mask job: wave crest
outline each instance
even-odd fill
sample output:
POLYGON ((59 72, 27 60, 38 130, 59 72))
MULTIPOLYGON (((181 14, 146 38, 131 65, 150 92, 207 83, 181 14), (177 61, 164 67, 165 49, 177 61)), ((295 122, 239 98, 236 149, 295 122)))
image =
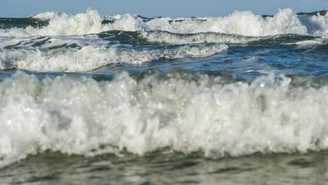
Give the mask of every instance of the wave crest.
POLYGON ((322 150, 328 148, 328 128, 326 122, 328 115, 326 107, 328 103, 327 93, 328 87, 324 86, 316 89, 308 87, 294 87, 290 85, 291 79, 282 76, 279 81, 272 75, 257 78, 252 84, 240 82, 227 82, 221 77, 212 78, 205 75, 197 75, 182 73, 155 74, 147 75, 137 81, 126 74, 117 75, 114 80, 98 82, 90 78, 62 76, 51 79, 47 78, 41 81, 32 75, 17 73, 12 77, 0 82, 0 91, 2 95, 0 101, 0 167, 23 158, 30 154, 46 150, 57 151, 68 154, 93 155, 104 153, 113 153, 124 150, 141 155, 162 148, 168 147, 176 151, 187 153, 198 151, 203 151, 205 156, 214 157, 247 155, 258 152, 264 153, 281 152, 305 152, 309 150, 322 150))
POLYGON ((290 9, 280 9, 277 14, 273 16, 266 16, 256 15, 248 11, 237 11, 228 16, 224 17, 185 18, 176 19, 170 18, 153 18, 149 19, 134 15, 129 14, 110 16, 100 16, 96 10, 89 9, 84 13, 80 13, 75 15, 61 14, 53 12, 48 12, 35 15, 31 18, 37 18, 42 20, 49 19, 49 25, 37 28, 30 27, 24 28, 13 28, 0 31, 0 35, 7 36, 49 35, 75 35, 95 33, 99 33, 105 31, 117 30, 130 31, 164 31, 183 34, 196 33, 213 32, 227 34, 234 34, 246 36, 263 36, 283 34, 293 34, 319 36, 326 36, 328 21, 327 14, 297 14, 290 9))

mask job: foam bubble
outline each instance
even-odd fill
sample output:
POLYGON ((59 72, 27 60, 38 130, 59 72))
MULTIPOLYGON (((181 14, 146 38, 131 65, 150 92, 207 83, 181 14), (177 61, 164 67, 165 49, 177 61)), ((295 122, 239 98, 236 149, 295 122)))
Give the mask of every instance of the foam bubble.
POLYGON ((148 30, 146 23, 139 17, 129 14, 123 14, 125 15, 116 16, 115 22, 111 24, 105 26, 104 30, 108 31, 110 30, 114 30, 133 31, 137 31, 148 30))
POLYGON ((321 15, 318 13, 317 15, 309 16, 300 16, 300 19, 304 24, 307 28, 310 35, 324 37, 328 37, 328 14, 326 13, 325 15, 321 15))
POLYGON ((36 14, 30 17, 36 19, 44 20, 44 21, 52 19, 60 16, 63 15, 67 16, 67 14, 63 13, 61 14, 57 12, 51 11, 52 12, 47 12, 36 14))
POLYGON ((84 46, 80 49, 67 49, 67 48, 47 50, 38 50, 40 49, 33 50, 29 49, 11 50, 7 50, 3 49, 0 53, 0 63, 2 69, 12 69, 10 68, 22 69, 32 71, 40 71, 44 72, 49 71, 57 71, 80 72, 91 71, 104 66, 117 63, 140 64, 147 62, 159 60, 168 60, 192 57, 207 57, 218 53, 227 50, 228 46, 223 44, 215 44, 211 45, 178 46, 170 49, 156 49, 148 50, 146 49, 142 50, 126 49, 113 46, 108 48, 102 47, 84 46))
POLYGON ((264 36, 282 34, 294 34, 320 36, 327 35, 327 15, 298 15, 290 9, 281 9, 272 17, 264 17, 256 15, 249 11, 236 11, 230 15, 225 17, 184 18, 177 19, 167 18, 159 18, 147 19, 131 14, 127 14, 101 17, 97 11, 89 9, 85 13, 81 13, 74 15, 65 14, 65 13, 60 14, 53 12, 47 12, 33 16, 33 18, 45 19, 49 19, 49 25, 44 27, 36 28, 29 26, 26 28, 14 28, 7 30, 0 29, 0 35, 7 36, 49 35, 55 36, 64 35, 75 35, 95 33, 114 30, 133 31, 164 31, 183 34, 213 32, 227 34, 234 34, 246 36, 264 36), (105 20, 111 20, 105 24, 101 24, 105 20))
POLYGON ((259 40, 259 38, 251 37, 247 37, 236 35, 232 35, 216 33, 208 33, 186 34, 176 34, 168 32, 140 32, 140 37, 150 42, 157 43, 179 44, 198 43, 247 43, 247 42, 259 40))
MULTIPOLYGON (((271 17, 264 18, 260 15, 256 15, 249 11, 237 11, 230 15, 226 17, 209 18, 197 19, 184 19, 181 21, 175 21, 173 20, 170 26, 160 27, 166 29, 161 29, 159 30, 180 33, 191 33, 212 32, 216 32, 230 34, 235 34, 249 36, 262 36, 293 33, 294 34, 307 34, 306 28, 298 19, 296 14, 290 9, 279 10, 279 11, 275 16, 271 17)), ((160 22, 155 19, 146 23, 151 27, 152 31, 157 28, 153 22, 160 22)))
POLYGON ((295 43, 298 47, 300 49, 313 49, 316 47, 314 46, 319 46, 326 43, 326 41, 322 39, 314 39, 316 40, 311 40, 299 41, 295 43))
POLYGON ((85 13, 81 13, 74 15, 64 14, 66 13, 59 14, 50 12, 42 14, 35 15, 33 18, 47 19, 50 18, 48 26, 41 27, 36 28, 29 26, 25 28, 14 28, 7 30, 1 30, 1 35, 6 36, 18 36, 41 35, 45 36, 52 35, 76 35, 94 33, 98 33, 104 31, 101 23, 102 19, 98 12, 94 10, 88 9, 85 13))
POLYGON ((187 153, 197 151, 203 151, 205 156, 214 157, 247 155, 257 152, 265 153, 278 152, 304 152, 311 150, 328 149, 328 128, 326 122, 328 118, 328 112, 326 108, 328 101, 327 95, 328 89, 326 85, 318 89, 289 86, 292 80, 284 77, 278 82, 271 76, 258 78, 251 84, 239 82, 225 84, 220 77, 214 79, 204 75, 193 78, 189 78, 187 74, 179 73, 169 75, 164 78, 156 74, 146 77, 140 81, 136 81, 126 74, 118 75, 112 82, 97 82, 91 79, 83 77, 70 77, 64 76, 38 81, 35 77, 21 73, 16 73, 13 77, 0 82, 0 91, 2 95, 0 101, 0 167, 23 158, 30 154, 46 150, 57 151, 68 154, 91 155, 125 150, 129 152, 141 155, 165 147, 169 147, 176 151, 187 153))

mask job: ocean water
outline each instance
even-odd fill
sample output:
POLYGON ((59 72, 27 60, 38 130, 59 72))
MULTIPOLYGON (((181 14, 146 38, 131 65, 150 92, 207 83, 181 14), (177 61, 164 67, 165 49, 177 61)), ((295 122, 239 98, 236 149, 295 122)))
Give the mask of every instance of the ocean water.
POLYGON ((281 9, 274 15, 259 15, 246 11, 237 11, 225 17, 187 17, 183 18, 155 17, 149 18, 131 14, 113 15, 101 15, 95 10, 90 9, 83 13, 73 14, 50 12, 41 13, 25 18, 0 18, 0 184, 24 184, 28 185, 51 184, 67 185, 76 184, 109 184, 128 185, 141 184, 146 185, 161 184, 288 185, 296 184, 325 185, 328 178, 328 13, 324 11, 301 13, 288 9, 281 9))

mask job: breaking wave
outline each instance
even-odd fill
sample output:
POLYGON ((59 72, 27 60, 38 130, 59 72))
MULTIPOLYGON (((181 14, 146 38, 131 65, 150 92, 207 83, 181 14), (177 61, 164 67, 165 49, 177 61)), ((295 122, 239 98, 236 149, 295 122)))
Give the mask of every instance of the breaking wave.
POLYGON ((35 76, 18 72, 14 75, 0 82, 0 128, 0 167, 4 166, 24 158, 28 155, 48 150, 61 152, 67 154, 74 154, 90 156, 106 153, 119 153, 124 150, 139 155, 165 148, 184 153, 202 151, 206 157, 239 156, 256 153, 297 152, 305 152, 309 150, 323 150, 328 148, 328 128, 326 123, 328 119, 327 98, 328 86, 324 84, 320 87, 302 86, 295 85, 292 79, 282 76, 278 78, 273 75, 258 78, 251 83, 240 82, 228 80, 222 77, 212 77, 183 72, 160 73, 146 74, 142 77, 133 78, 125 73, 117 75, 112 81, 96 81, 91 78, 72 76, 61 76, 39 80, 35 76))
MULTIPOLYGON (((89 9, 85 13, 81 13, 74 15, 64 13, 48 12, 35 15, 26 20, 25 27, 21 28, 7 26, 10 21, 0 20, 0 28, 9 28, 0 30, 0 36, 28 36, 35 35, 52 36, 75 35, 98 33, 106 31, 118 30, 127 31, 164 31, 183 34, 212 32, 216 33, 233 34, 247 36, 263 36, 283 34, 293 34, 317 36, 327 36, 328 32, 328 16, 326 12, 322 12, 305 14, 298 14, 290 9, 282 9, 272 16, 266 16, 256 15, 249 11, 237 11, 228 16, 223 17, 183 18, 176 19, 167 17, 153 18, 146 18, 136 15, 127 14, 108 16, 100 16, 97 11, 89 9), (46 20, 47 24, 44 23, 46 20)), ((11 22, 16 22, 13 18, 11 22)))

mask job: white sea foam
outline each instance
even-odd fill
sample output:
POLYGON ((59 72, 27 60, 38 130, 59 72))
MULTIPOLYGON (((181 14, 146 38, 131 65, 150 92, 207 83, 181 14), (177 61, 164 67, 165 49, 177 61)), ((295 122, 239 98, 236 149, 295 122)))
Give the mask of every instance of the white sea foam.
POLYGON ((290 87, 291 79, 283 77, 280 82, 276 82, 272 76, 258 78, 251 84, 239 82, 227 84, 223 83, 219 77, 213 80, 207 76, 198 76, 198 81, 188 80, 180 74, 175 74, 173 78, 162 79, 155 75, 149 76, 138 82, 131 78, 126 74, 118 75, 112 82, 99 82, 83 77, 58 77, 54 79, 46 79, 40 82, 35 77, 20 73, 16 73, 13 77, 0 82, 0 128, 0 167, 24 158, 28 155, 46 150, 57 151, 68 154, 75 154, 91 156, 96 154, 118 152, 125 149, 129 152, 141 155, 165 147, 184 153, 203 151, 206 157, 221 157, 226 155, 237 156, 255 153, 289 152, 328 149, 328 110, 327 85, 318 89, 290 87))
POLYGON ((183 21, 174 21, 169 25, 162 27, 158 28, 159 22, 163 22, 163 20, 154 19, 146 23, 148 24, 151 30, 157 30, 168 31, 178 33, 191 33, 212 32, 216 32, 230 34, 234 34, 250 36, 262 36, 271 35, 292 33, 297 34, 306 34, 307 32, 306 27, 302 25, 298 19, 296 14, 290 9, 279 10, 279 11, 274 17, 270 17, 264 18, 259 15, 256 15, 251 12, 247 11, 241 12, 237 11, 230 15, 226 17, 208 18, 204 18, 200 21, 196 19, 183 19, 183 21))
POLYGON ((165 31, 184 34, 191 33, 197 33, 212 32, 228 34, 234 34, 248 36, 262 36, 282 34, 295 34, 321 36, 327 35, 328 25, 328 15, 299 16, 290 9, 281 9, 277 14, 272 17, 263 17, 248 11, 237 11, 228 16, 224 17, 185 18, 178 19, 166 18, 154 18, 147 21, 135 15, 127 14, 111 16, 110 19, 114 23, 102 24, 103 20, 108 19, 109 16, 100 16, 98 12, 94 10, 88 10, 84 13, 80 13, 75 15, 69 15, 64 13, 60 14, 52 12, 47 12, 33 16, 33 18, 46 19, 50 19, 48 26, 38 28, 28 27, 23 29, 19 28, 12 28, 8 30, 0 30, 0 35, 5 36, 50 35, 54 36, 65 35, 76 35, 94 33, 113 30, 136 31, 165 31))
POLYGON ((323 15, 318 14, 314 16, 300 16, 300 19, 308 29, 308 34, 316 36, 325 37, 325 38, 328 37, 328 14, 326 13, 327 14, 323 15))
POLYGON ((32 18, 42 20, 50 20, 57 17, 62 16, 65 14, 66 17, 68 15, 64 13, 61 14, 57 12, 51 11, 52 12, 47 12, 36 14, 30 17, 32 18))
POLYGON ((36 28, 29 26, 23 29, 21 28, 14 28, 7 30, 1 30, 0 35, 7 36, 19 36, 40 35, 45 36, 50 35, 54 36, 59 35, 57 36, 64 35, 77 35, 102 32, 104 28, 101 23, 102 19, 98 12, 94 10, 88 10, 84 13, 80 13, 75 15, 69 15, 64 13, 62 14, 56 14, 50 13, 50 16, 48 16, 48 13, 40 14, 33 17, 38 18, 44 19, 51 18, 49 21, 49 25, 41 28, 36 28))
POLYGON ((168 32, 140 32, 140 37, 150 42, 157 43, 179 44, 198 43, 245 43, 258 40, 261 38, 251 37, 247 37, 236 35, 232 35, 213 33, 208 33, 186 34, 176 34, 168 32))
MULTIPOLYGON (((29 49, 9 50, 4 49, 0 50, 0 69, 8 69, 12 68, 21 69, 32 71, 40 71, 44 72, 51 71, 56 71, 79 72, 91 71, 104 66, 117 63, 138 64, 159 60, 168 60, 184 58, 203 57, 207 57, 227 50, 228 46, 224 44, 214 44, 212 45, 179 46, 169 49, 151 49, 153 50, 145 49, 139 50, 119 48, 114 46, 109 48, 89 46, 84 46, 80 49, 70 49, 64 48, 60 49, 42 50, 42 51, 38 49, 34 50, 29 49)), ((57 42, 63 44, 61 40, 57 42)), ((56 38, 51 41, 55 42, 56 38)), ((51 44, 47 46, 52 46, 51 44)))
POLYGON ((318 46, 322 45, 326 43, 326 40, 324 39, 316 39, 314 40, 309 40, 299 41, 295 43, 299 49, 313 49, 316 47, 314 46, 318 46))

